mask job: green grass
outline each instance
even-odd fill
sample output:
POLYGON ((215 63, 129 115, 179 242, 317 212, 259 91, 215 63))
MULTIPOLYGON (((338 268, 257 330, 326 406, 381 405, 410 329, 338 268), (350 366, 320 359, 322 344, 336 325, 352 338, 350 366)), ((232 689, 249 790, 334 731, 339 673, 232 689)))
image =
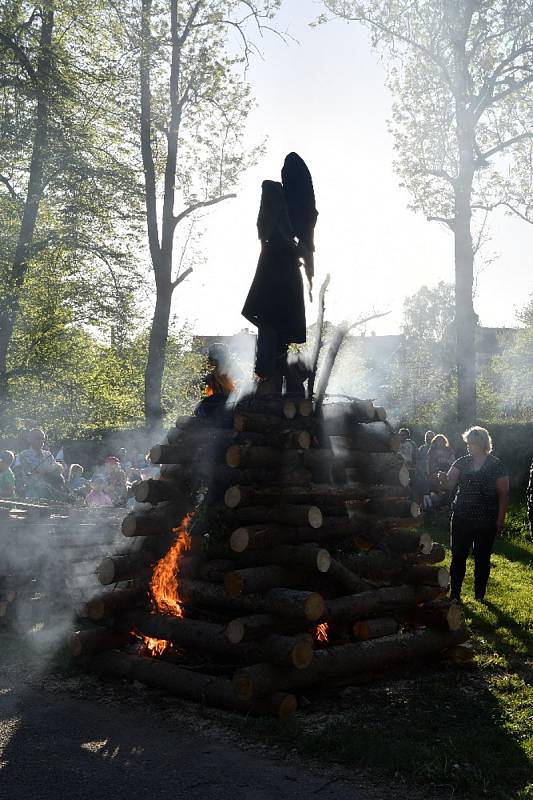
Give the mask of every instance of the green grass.
MULTIPOLYGON (((406 669, 392 677, 383 676, 379 681, 328 693, 309 693, 310 702, 295 719, 284 725, 267 720, 249 720, 247 729, 251 735, 309 756, 358 768, 370 768, 389 776, 401 775, 412 785, 429 792, 429 784, 437 784, 449 797, 519 799, 533 798, 532 770, 533 752, 533 690, 531 686, 531 661, 533 636, 531 611, 533 546, 528 540, 524 514, 518 504, 521 498, 512 501, 506 535, 497 541, 492 559, 493 568, 485 605, 473 600, 472 566, 469 562, 464 591, 465 617, 472 630, 477 661, 467 667, 438 660, 406 669)), ((433 518, 427 528, 436 542, 448 543, 447 518, 442 516, 433 518)))

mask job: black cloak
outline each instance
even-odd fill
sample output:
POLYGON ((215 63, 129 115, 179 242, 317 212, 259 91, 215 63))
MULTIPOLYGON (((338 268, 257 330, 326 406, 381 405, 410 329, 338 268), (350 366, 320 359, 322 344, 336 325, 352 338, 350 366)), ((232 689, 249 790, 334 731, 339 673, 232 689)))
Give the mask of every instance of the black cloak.
POLYGON ((242 311, 243 316, 256 326, 269 326, 275 330, 280 342, 302 343, 306 341, 306 330, 305 309, 302 277, 300 271, 300 261, 293 227, 290 220, 282 184, 274 181, 264 181, 262 185, 262 196, 257 225, 262 247, 255 275, 242 311))

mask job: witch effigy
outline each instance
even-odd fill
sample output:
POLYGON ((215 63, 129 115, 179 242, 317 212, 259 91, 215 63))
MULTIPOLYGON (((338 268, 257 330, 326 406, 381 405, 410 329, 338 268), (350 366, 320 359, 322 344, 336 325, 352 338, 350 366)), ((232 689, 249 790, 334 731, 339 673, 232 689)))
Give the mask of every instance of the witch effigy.
POLYGON ((306 325, 303 283, 300 267, 304 266, 311 294, 314 269, 314 230, 318 214, 315 205, 315 198, 312 179, 308 167, 299 155, 293 152, 286 156, 281 175, 282 183, 265 179, 262 185, 262 193, 257 225, 261 251, 255 275, 242 311, 243 316, 258 328, 255 372, 259 380, 258 393, 281 393, 284 379, 288 393, 295 388, 294 370, 290 370, 287 360, 288 346, 292 343, 306 343, 306 325))

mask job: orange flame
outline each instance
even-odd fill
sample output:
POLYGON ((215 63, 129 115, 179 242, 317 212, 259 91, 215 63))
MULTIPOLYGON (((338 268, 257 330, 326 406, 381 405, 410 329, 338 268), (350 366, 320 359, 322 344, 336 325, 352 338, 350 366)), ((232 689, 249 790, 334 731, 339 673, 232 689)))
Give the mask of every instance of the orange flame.
POLYGON ((315 636, 318 642, 328 642, 328 638, 329 628, 328 623, 322 623, 317 626, 315 630, 315 636))
POLYGON ((209 385, 208 384, 205 388, 205 395, 206 397, 210 397, 214 395, 214 389, 209 385))
POLYGON ((187 529, 193 515, 187 515, 173 532, 177 534, 176 540, 168 552, 155 566, 150 583, 150 592, 155 609, 159 612, 179 617, 183 617, 183 610, 180 600, 178 581, 179 564, 182 558, 191 549, 191 540, 187 529))
POLYGON ((169 644, 166 640, 157 639, 155 638, 142 635, 141 637, 145 648, 147 652, 150 656, 160 656, 164 653, 167 648, 169 644))
POLYGON ((144 635, 135 630, 131 630, 131 634, 142 642, 142 653, 146 655, 155 656, 163 655, 170 643, 165 640, 162 640, 144 635))

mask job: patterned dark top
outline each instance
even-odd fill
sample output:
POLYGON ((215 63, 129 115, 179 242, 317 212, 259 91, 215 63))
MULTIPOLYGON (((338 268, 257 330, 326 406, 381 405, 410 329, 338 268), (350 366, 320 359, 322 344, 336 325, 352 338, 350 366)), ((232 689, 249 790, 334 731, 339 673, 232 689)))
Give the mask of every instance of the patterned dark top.
POLYGON ((498 496, 496 486, 497 478, 508 476, 508 472, 500 460, 489 454, 483 465, 479 470, 475 470, 472 456, 465 456, 456 460, 452 466, 460 472, 459 476, 457 490, 452 506, 452 510, 455 517, 467 520, 496 521, 498 513, 498 496))

